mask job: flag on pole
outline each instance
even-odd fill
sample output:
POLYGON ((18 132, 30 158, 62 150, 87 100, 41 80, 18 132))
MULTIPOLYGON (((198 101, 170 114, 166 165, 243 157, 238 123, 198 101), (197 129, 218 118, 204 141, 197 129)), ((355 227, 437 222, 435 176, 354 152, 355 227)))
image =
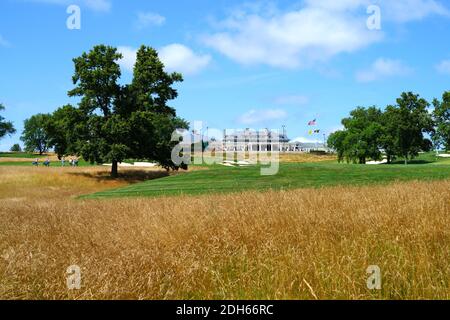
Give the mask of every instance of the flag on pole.
POLYGON ((316 119, 313 120, 309 122, 308 121, 308 126, 315 126, 316 124, 316 119))
POLYGON ((311 135, 313 134, 313 130, 309 130, 308 134, 309 132, 309 135, 311 135))
POLYGON ((320 132, 320 130, 314 130, 315 135, 316 134, 319 134, 320 132))

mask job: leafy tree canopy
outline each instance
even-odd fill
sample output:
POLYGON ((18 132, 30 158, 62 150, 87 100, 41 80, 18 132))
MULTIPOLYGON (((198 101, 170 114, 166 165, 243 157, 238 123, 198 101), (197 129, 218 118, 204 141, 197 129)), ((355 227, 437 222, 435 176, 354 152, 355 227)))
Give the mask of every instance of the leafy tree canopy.
MULTIPOLYGON (((368 158, 375 160, 380 160, 384 151, 389 163, 396 157, 403 157, 406 163, 421 151, 429 151, 432 145, 430 140, 424 137, 425 133, 433 133, 433 119, 428 111, 429 103, 418 95, 409 92, 403 94, 397 100, 397 105, 387 106, 384 112, 375 107, 363 108, 359 107, 351 112, 349 117, 342 120, 345 129, 334 133, 329 137, 328 144, 338 152, 339 161, 356 162, 364 164, 368 158)), ((444 119, 442 127, 448 128, 448 115, 444 114, 447 109, 445 99, 450 97, 444 95, 444 103, 435 102, 438 106, 436 116, 444 119)))
POLYGON ((397 99, 397 105, 388 107, 386 111, 387 116, 393 125, 389 129, 394 142, 394 148, 397 154, 405 159, 405 164, 407 164, 408 160, 418 155, 419 151, 429 151, 431 148, 431 142, 423 136, 426 133, 431 133, 433 130, 433 122, 430 114, 428 111, 429 103, 418 95, 408 91, 408 93, 402 93, 401 97, 397 99))
POLYGON ((48 134, 46 130, 46 126, 51 116, 47 114, 37 114, 28 119, 24 121, 24 130, 21 139, 24 143, 26 151, 31 152, 37 151, 41 155, 49 150, 50 146, 50 139, 48 134))
POLYGON ((450 150, 450 91, 443 93, 442 101, 435 99, 433 102, 434 108, 433 115, 433 119, 435 123, 436 128, 433 134, 433 139, 435 143, 436 147, 445 146, 446 150, 450 150))
POLYGON ((20 145, 18 144, 14 144, 10 149, 11 152, 21 152, 22 150, 20 145))
POLYGON ((166 104, 177 97, 177 90, 173 88, 174 84, 183 80, 180 73, 166 73, 155 49, 143 46, 139 49, 131 83, 124 85, 118 83, 121 73, 118 61, 123 56, 113 47, 100 45, 74 59, 75 69, 73 82, 76 87, 68 92, 69 96, 79 96, 81 100, 77 107, 67 105, 55 111, 48 126, 52 144, 59 155, 70 154, 81 154, 86 161, 101 163, 112 162, 112 176, 117 176, 117 164, 127 159, 145 159, 158 162, 167 169, 179 169, 171 160, 171 151, 175 143, 171 141, 172 133, 179 128, 188 128, 188 124, 176 115, 176 111, 166 104))
POLYGON ((331 135, 328 141, 329 145, 338 151, 339 162, 345 159, 349 162, 357 162, 361 164, 365 164, 368 157, 369 158, 377 160, 381 158, 380 145, 379 137, 381 136, 382 132, 381 118, 382 112, 375 107, 365 108, 359 107, 351 112, 349 117, 342 120, 345 130, 343 131, 339 131, 331 135))

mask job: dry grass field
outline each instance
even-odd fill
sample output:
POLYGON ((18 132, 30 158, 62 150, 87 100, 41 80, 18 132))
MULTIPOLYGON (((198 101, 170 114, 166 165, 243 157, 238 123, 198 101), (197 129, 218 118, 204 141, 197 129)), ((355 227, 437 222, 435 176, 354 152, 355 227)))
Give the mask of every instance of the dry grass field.
MULTIPOLYGON (((318 155, 306 153, 283 152, 278 154, 279 161, 283 163, 312 163, 323 162, 336 161, 337 159, 336 155, 330 154, 318 155)), ((261 159, 261 156, 256 152, 251 153, 247 152, 240 152, 234 154, 234 159, 238 160, 246 160, 250 159, 254 161, 261 159)), ((271 157, 271 153, 264 154, 263 160, 271 157)), ((200 153, 192 154, 197 157, 201 157, 203 155, 200 153)), ((225 152, 222 158, 230 160, 225 152)), ((207 158, 209 156, 206 152, 203 157, 207 158)))
POLYGON ((24 167, 0 167, 0 299, 315 299, 450 299, 450 181, 396 183, 392 185, 367 187, 337 187, 286 191, 246 192, 240 194, 108 200, 76 200, 74 196, 125 185, 131 182, 161 174, 157 172, 129 173, 120 181, 110 181, 104 168, 51 169, 24 167), (369 291, 366 285, 368 265, 379 265, 382 271, 382 291, 369 291), (80 290, 67 290, 66 271, 69 265, 79 265, 82 271, 82 286, 80 290))
MULTIPOLYGON (((29 158, 11 157, 0 157, 0 163, 5 162, 24 162, 31 163, 35 158, 29 158)), ((59 161, 57 157, 58 156, 52 155, 42 157, 38 155, 36 155, 36 158, 39 158, 42 161, 46 159, 47 157, 50 161, 54 162, 58 162, 59 161)))
POLYGON ((286 163, 304 163, 323 162, 336 161, 336 155, 326 154, 328 155, 317 155, 313 154, 297 153, 280 153, 280 161, 286 163))

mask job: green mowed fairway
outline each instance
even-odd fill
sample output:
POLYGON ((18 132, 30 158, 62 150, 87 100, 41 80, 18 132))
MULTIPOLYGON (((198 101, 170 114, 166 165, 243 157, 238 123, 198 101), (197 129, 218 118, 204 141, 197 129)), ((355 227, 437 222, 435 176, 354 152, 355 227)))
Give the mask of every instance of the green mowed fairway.
POLYGON ((145 197, 150 197, 178 195, 194 195, 216 193, 226 193, 239 192, 247 190, 276 190, 306 188, 315 188, 327 186, 381 184, 397 181, 445 179, 450 179, 450 165, 437 163, 414 165, 382 165, 376 166, 321 163, 286 163, 280 165, 279 173, 272 176, 261 176, 260 167, 235 168, 231 167, 212 166, 205 170, 195 171, 144 182, 113 190, 109 190, 85 196, 82 198, 145 197))

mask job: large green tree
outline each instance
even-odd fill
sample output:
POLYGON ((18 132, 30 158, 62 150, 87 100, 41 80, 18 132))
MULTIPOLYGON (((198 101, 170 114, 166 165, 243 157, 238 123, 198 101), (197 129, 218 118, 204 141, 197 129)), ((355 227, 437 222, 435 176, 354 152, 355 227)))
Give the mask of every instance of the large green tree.
POLYGON ((177 117, 174 109, 167 105, 168 101, 177 98, 177 91, 173 87, 176 82, 183 81, 180 73, 166 73, 155 49, 143 45, 138 51, 131 84, 123 85, 119 84, 121 73, 118 62, 123 56, 113 47, 100 45, 74 59, 75 69, 73 82, 76 87, 69 92, 69 96, 79 96, 81 100, 77 108, 69 105, 55 111, 48 127, 55 150, 59 155, 71 153, 81 154, 86 161, 101 163, 112 162, 111 176, 116 177, 118 173, 118 164, 128 158, 156 161, 168 169, 179 169, 171 160, 171 151, 176 143, 171 141, 172 133, 179 128, 187 128, 189 124, 177 117))
POLYGON ((437 148, 444 146, 446 150, 450 150, 450 91, 444 93, 441 101, 435 99, 433 102, 434 108, 433 115, 433 119, 435 123, 435 131, 433 134, 433 139, 437 148))
MULTIPOLYGON (((16 131, 12 123, 13 122, 6 121, 4 117, 0 116, 0 139, 4 137, 5 135, 10 134, 14 134, 16 131)), ((0 103, 0 111, 6 110, 5 109, 4 105, 0 103)))
POLYGON ((22 150, 20 145, 18 144, 14 144, 10 149, 11 152, 21 152, 22 150))
POLYGON ((386 107, 385 116, 388 120, 389 124, 385 132, 391 141, 390 147, 396 155, 404 158, 405 164, 411 159, 418 155, 419 151, 429 151, 431 148, 431 141, 424 136, 424 134, 433 132, 433 121, 428 111, 429 103, 418 95, 411 92, 404 92, 397 100, 397 105, 386 107))
POLYGON ((397 155, 399 154, 398 149, 398 144, 396 132, 397 124, 397 120, 396 113, 392 111, 396 108, 393 106, 387 106, 381 117, 382 132, 379 138, 380 142, 380 145, 386 156, 388 164, 392 163, 392 161, 396 159, 397 155))
POLYGON ((329 135, 327 143, 329 147, 335 150, 338 156, 338 159, 339 163, 345 160, 346 158, 346 149, 344 143, 345 141, 347 136, 347 132, 342 130, 339 130, 329 135))
POLYGON ((21 139, 24 143, 26 151, 31 152, 37 151, 41 155, 45 152, 47 152, 50 146, 50 139, 46 129, 47 122, 49 121, 50 115, 46 114, 37 114, 24 121, 24 129, 22 134, 21 139))
POLYGON ((382 134, 382 125, 381 123, 382 111, 375 107, 364 108, 360 107, 351 112, 349 117, 342 120, 344 130, 333 133, 328 140, 328 145, 335 149, 338 154, 339 161, 345 159, 350 162, 365 164, 368 158, 375 160, 381 159, 380 142, 380 138, 382 134))
POLYGON ((85 128, 85 123, 87 119, 79 109, 69 104, 58 109, 51 115, 50 119, 46 124, 46 131, 49 137, 49 145, 54 148, 55 153, 60 157, 71 154, 77 154, 82 146, 79 145, 87 136, 85 128))

